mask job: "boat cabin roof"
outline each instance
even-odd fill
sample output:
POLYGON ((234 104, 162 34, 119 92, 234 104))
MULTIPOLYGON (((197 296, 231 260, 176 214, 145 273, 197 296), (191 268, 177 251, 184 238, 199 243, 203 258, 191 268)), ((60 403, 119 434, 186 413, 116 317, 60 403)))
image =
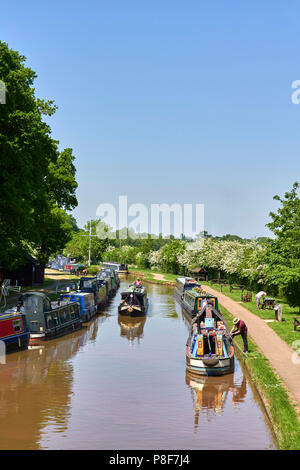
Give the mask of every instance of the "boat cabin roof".
POLYGON ((191 283, 199 284, 198 283, 194 278, 188 277, 179 277, 175 280, 179 283, 183 284, 183 285, 191 283))
POLYGON ((184 294, 184 296, 191 296, 195 298, 212 298, 217 299, 217 297, 216 296, 204 291, 197 289, 194 289, 190 290, 186 290, 184 294))
POLYGON ((91 297, 95 294, 88 292, 83 292, 78 291, 74 292, 71 292, 63 294, 61 294, 61 297, 70 297, 68 298, 75 297, 82 297, 89 296, 91 297))
POLYGON ((129 294, 134 293, 142 295, 145 295, 147 292, 146 288, 144 286, 140 287, 133 286, 129 286, 126 290, 122 292, 122 296, 124 294, 129 294))

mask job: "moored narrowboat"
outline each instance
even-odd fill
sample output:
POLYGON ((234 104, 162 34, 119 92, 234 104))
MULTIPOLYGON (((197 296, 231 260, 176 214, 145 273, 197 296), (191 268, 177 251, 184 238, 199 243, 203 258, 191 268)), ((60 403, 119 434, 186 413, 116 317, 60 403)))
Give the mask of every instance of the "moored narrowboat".
POLYGON ((97 275, 97 281, 105 281, 107 284, 107 294, 109 299, 113 296, 116 291, 116 288, 114 287, 112 278, 110 274, 110 273, 103 271, 99 271, 99 272, 97 275))
POLYGON ((26 315, 26 319, 30 333, 30 344, 37 343, 41 341, 58 337, 72 332, 81 328, 82 326, 82 322, 80 314, 80 305, 76 302, 51 302, 49 298, 43 292, 30 292, 23 294, 20 298, 20 311, 26 315))
POLYGON ((129 286, 129 288, 121 293, 121 301, 118 307, 118 311, 120 315, 124 315, 128 316, 137 317, 145 315, 147 311, 149 302, 148 303, 147 291, 144 286, 139 287, 133 286, 129 286))
POLYGON ((0 339, 2 345, 5 344, 5 351, 0 350, 0 354, 16 351, 20 349, 25 349, 28 347, 30 336, 30 332, 27 324, 25 315, 17 311, 16 307, 5 312, 0 314, 0 339))
POLYGON ((180 277, 176 279, 176 281, 174 289, 174 294, 176 298, 182 301, 183 300, 183 296, 186 290, 190 290, 196 287, 201 289, 201 285, 194 279, 189 277, 180 277))
POLYGON ((105 283, 99 283, 97 277, 83 277, 80 279, 79 286, 79 291, 82 292, 93 293, 95 301, 97 308, 99 308, 104 305, 105 305, 108 299, 107 288, 106 290, 105 283))
POLYGON ((117 271, 111 268, 103 268, 105 269, 101 269, 100 273, 108 273, 112 280, 112 287, 115 293, 118 288, 119 288, 120 284, 120 279, 118 274, 117 271))
POLYGON ((196 316, 192 322, 191 331, 186 346, 186 363, 187 371, 193 375, 221 375, 233 372, 234 368, 234 351, 232 339, 226 322, 219 311, 214 308, 210 299, 204 306, 202 310, 196 316))
POLYGON ((97 303, 96 305, 93 292, 70 292, 72 293, 61 294, 60 299, 61 301, 66 303, 69 302, 78 302, 80 306, 80 312, 81 318, 83 323, 89 322, 97 313, 97 303))
POLYGON ((128 274, 128 265, 112 261, 102 262, 102 269, 106 268, 110 268, 113 269, 120 275, 124 274, 124 275, 128 274))
POLYGON ((207 303, 209 301, 212 306, 217 310, 219 310, 218 300, 216 296, 210 294, 198 288, 193 288, 193 289, 185 291, 183 297, 182 303, 181 305, 184 312, 192 318, 200 312, 207 303))

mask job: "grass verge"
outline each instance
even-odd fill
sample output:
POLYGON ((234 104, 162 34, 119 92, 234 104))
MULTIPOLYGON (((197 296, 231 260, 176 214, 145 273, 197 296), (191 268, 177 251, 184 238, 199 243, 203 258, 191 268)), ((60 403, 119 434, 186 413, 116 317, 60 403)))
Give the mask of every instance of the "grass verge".
MULTIPOLYGON (((242 360, 250 374, 253 382, 261 397, 273 427, 278 443, 279 448, 283 450, 300 450, 300 424, 296 410, 292 404, 281 380, 277 375, 271 366, 268 360, 259 350, 257 346, 248 335, 249 352, 247 355, 242 352, 243 348, 243 342, 240 336, 235 337, 234 341, 240 350, 238 353, 240 360, 242 360)), ((228 324, 232 325, 233 316, 222 306, 221 311, 228 324)))
MULTIPOLYGON (((294 322, 294 316, 298 316, 300 314, 280 298, 275 298, 275 302, 282 305, 282 315, 283 321, 281 322, 276 321, 268 323, 268 326, 274 330, 278 336, 290 346, 292 347, 293 342, 300 339, 300 331, 294 331, 293 320, 294 322)), ((236 291, 230 292, 229 286, 227 285, 222 286, 222 293, 232 299, 242 304, 244 308, 248 309, 252 313, 264 320, 275 320, 275 315, 274 310, 262 310, 256 308, 255 297, 256 292, 252 292, 252 302, 241 302, 241 291, 236 291)), ((209 282, 202 283, 208 285, 216 291, 221 292, 221 287, 217 284, 212 284, 209 282)))

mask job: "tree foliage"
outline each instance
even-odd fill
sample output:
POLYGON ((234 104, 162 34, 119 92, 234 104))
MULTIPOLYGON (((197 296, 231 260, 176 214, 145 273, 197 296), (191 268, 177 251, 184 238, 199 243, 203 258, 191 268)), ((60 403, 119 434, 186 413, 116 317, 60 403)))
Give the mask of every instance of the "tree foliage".
POLYGON ((45 101, 35 97, 33 85, 36 75, 33 70, 25 66, 25 57, 17 52, 10 49, 6 43, 0 42, 0 79, 5 83, 6 93, 6 104, 0 105, 0 183, 1 187, 0 210, 0 240, 1 244, 0 265, 11 268, 21 264, 24 253, 30 250, 39 257, 42 262, 46 261, 49 254, 62 246, 70 236, 70 224, 64 211, 73 209, 77 204, 75 193, 76 188, 74 159, 70 148, 58 153, 58 142, 51 137, 51 127, 43 121, 43 115, 51 116, 57 108, 52 101, 45 101))

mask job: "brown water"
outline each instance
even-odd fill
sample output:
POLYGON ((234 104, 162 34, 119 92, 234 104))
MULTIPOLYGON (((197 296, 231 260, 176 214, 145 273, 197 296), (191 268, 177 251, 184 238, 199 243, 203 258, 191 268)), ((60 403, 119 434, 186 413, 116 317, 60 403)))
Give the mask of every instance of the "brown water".
MULTIPOLYGON (((272 436, 261 407, 237 359, 234 373, 220 378, 191 379, 185 372, 185 344, 188 334, 188 324, 173 296, 173 288, 150 284, 148 288, 150 303, 147 318, 131 321, 118 317, 117 308, 120 297, 119 291, 104 312, 91 322, 87 328, 57 340, 49 341, 39 348, 7 355, 6 365, 0 365, 0 449, 265 449, 276 448, 272 436)), ((128 280, 122 280, 121 288, 128 285, 128 280)))

